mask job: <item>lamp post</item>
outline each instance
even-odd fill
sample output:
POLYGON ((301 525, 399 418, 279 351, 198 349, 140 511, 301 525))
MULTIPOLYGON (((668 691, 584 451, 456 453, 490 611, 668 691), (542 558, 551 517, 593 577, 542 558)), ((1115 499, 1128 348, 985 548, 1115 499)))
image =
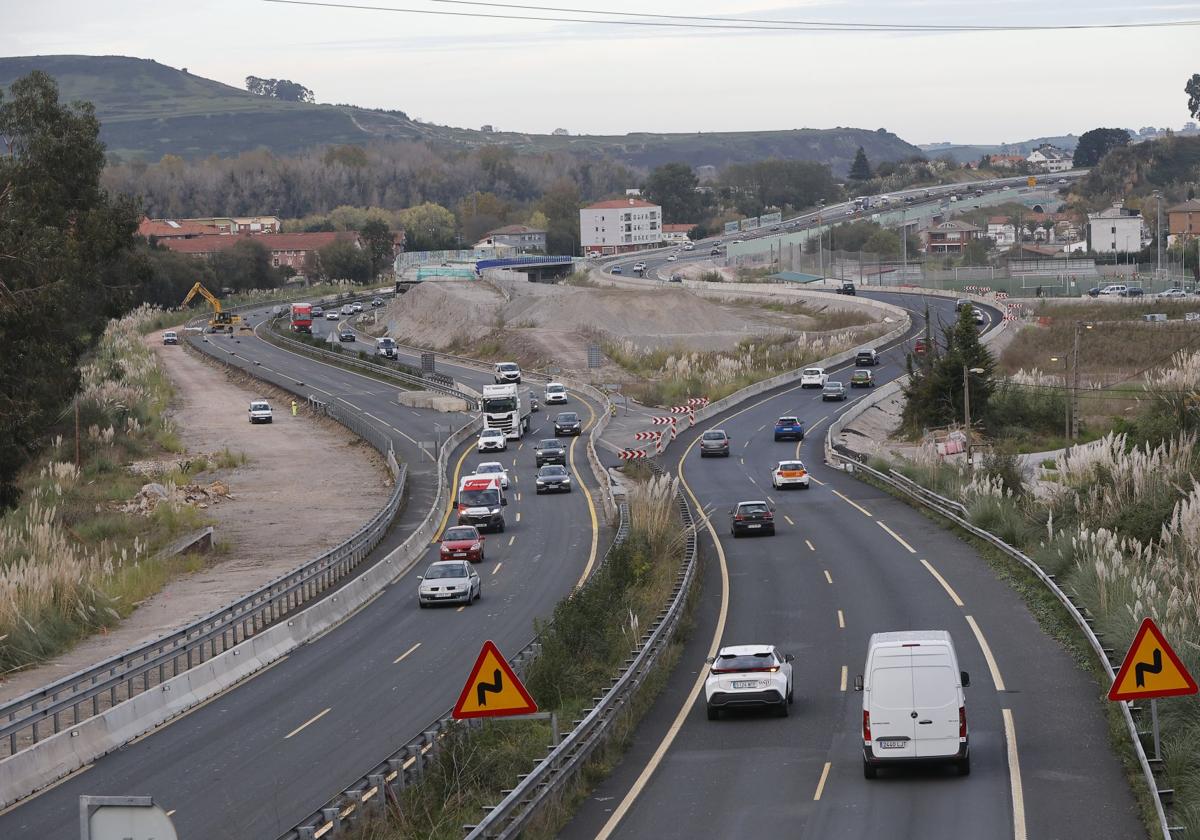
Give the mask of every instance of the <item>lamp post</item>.
POLYGON ((1062 356, 1051 356, 1049 360, 1056 363, 1062 362, 1063 366, 1064 406, 1065 421, 1064 432, 1064 438, 1069 440, 1071 436, 1071 400, 1066 398, 1068 383, 1068 360, 1065 354, 1062 356))
POLYGON ((969 374, 982 374, 986 372, 981 368, 968 368, 964 362, 963 367, 964 397, 965 446, 967 457, 968 465, 972 465, 971 440, 971 420, 969 383, 969 374))
POLYGON ((1079 385, 1079 347, 1081 331, 1094 329, 1094 324, 1089 322, 1077 321, 1074 328, 1071 387, 1069 408, 1071 421, 1067 440, 1074 440, 1078 433, 1078 417, 1077 396, 1079 385))
POLYGON ((1162 209, 1161 202, 1162 196, 1161 191, 1156 190, 1153 194, 1156 198, 1157 207, 1156 212, 1157 219, 1156 224, 1156 236, 1157 256, 1156 279, 1161 279, 1162 275, 1163 240, 1162 231, 1162 209))

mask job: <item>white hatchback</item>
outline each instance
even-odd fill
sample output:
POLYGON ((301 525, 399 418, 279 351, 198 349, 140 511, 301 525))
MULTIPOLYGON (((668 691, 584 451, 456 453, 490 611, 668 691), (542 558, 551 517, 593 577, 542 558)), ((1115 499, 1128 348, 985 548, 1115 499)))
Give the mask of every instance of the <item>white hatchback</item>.
POLYGON ((773 645, 741 645, 722 648, 714 659, 709 661, 710 669, 705 685, 707 715, 709 720, 717 720, 722 709, 773 707, 780 716, 787 716, 793 699, 792 655, 782 655, 773 645))
POLYGON ((823 388, 827 381, 827 375, 824 369, 819 367, 811 367, 803 370, 800 382, 801 388, 823 388))
POLYGON ((483 462, 478 465, 474 472, 475 475, 499 478, 502 489, 509 489, 509 478, 506 470, 500 462, 483 462))
POLYGON ((808 489, 810 485, 810 477, 804 464, 798 460, 787 460, 779 462, 772 474, 772 484, 775 489, 781 489, 787 487, 799 487, 803 489, 808 489))

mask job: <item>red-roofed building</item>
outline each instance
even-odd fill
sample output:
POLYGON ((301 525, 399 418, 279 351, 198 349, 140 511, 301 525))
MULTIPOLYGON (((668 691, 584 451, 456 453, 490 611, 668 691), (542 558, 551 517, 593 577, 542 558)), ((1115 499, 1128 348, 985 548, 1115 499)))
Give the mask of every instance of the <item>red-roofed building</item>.
POLYGON ((581 243, 584 253, 614 254, 656 247, 661 243, 664 237, 661 225, 662 211, 660 206, 639 198, 630 197, 598 202, 580 210, 580 223, 581 243))
POLYGON ((689 241, 689 233, 695 226, 694 222, 685 224, 664 224, 661 226, 664 242, 675 244, 681 244, 689 241))
POLYGON ((219 235, 220 231, 216 226, 187 220, 151 219, 145 216, 139 225, 138 234, 149 240, 186 239, 201 236, 219 235))
POLYGON ((224 235, 162 240, 161 244, 171 250, 203 258, 207 258, 233 247, 239 242, 249 239, 269 249, 273 266, 289 266, 299 271, 303 268, 304 260, 308 253, 318 250, 338 241, 349 241, 360 247, 356 232, 340 232, 288 233, 246 235, 224 235))
POLYGON ((989 157, 990 165, 994 168, 1002 168, 1009 169, 1018 168, 1027 163, 1025 156, 1019 155, 992 155, 989 157))

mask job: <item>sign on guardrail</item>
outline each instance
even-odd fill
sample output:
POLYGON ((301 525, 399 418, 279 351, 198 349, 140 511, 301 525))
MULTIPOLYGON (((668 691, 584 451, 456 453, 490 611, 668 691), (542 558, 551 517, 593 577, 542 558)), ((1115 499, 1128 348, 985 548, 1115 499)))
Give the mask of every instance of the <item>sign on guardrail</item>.
POLYGON ((456 719, 486 718, 524 715, 538 712, 538 707, 507 660, 502 655, 492 640, 486 640, 451 715, 456 719))

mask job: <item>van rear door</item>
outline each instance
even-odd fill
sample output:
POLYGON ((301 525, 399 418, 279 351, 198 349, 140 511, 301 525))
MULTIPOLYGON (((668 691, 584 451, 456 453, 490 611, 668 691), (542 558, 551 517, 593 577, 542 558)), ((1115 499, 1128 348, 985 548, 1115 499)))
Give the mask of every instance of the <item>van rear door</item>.
POLYGON ((953 658, 943 645, 922 645, 912 649, 913 675, 913 709, 916 714, 916 757, 926 758, 956 755, 960 750, 959 729, 960 692, 953 658))
POLYGON ((880 759, 916 758, 916 721, 912 716, 914 703, 911 648, 883 647, 875 650, 871 665, 870 680, 867 686, 869 693, 866 699, 874 755, 880 759))

